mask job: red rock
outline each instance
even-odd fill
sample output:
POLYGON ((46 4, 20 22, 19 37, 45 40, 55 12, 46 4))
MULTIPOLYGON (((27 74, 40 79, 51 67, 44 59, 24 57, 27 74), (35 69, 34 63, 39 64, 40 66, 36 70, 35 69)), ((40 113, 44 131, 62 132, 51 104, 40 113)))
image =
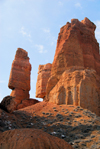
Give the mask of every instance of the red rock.
POLYGON ((17 110, 20 109, 33 105, 40 102, 41 101, 35 100, 37 99, 33 99, 29 98, 31 99, 26 99, 22 100, 20 104, 17 106, 17 110))
POLYGON ((100 115, 100 104, 99 100, 100 94, 99 95, 100 89, 100 61, 99 48, 99 44, 96 39, 95 37, 95 33, 94 32, 96 28, 95 24, 88 19, 89 18, 84 18, 81 22, 77 19, 72 19, 70 24, 68 21, 67 24, 60 29, 60 31, 57 42, 57 45, 54 58, 52 65, 50 77, 49 77, 45 87, 46 87, 46 94, 44 100, 58 104, 65 104, 70 105, 68 104, 83 106, 81 107, 86 108, 94 112, 98 115, 100 115))
POLYGON ((17 89, 27 91, 31 90, 30 89, 30 78, 31 64, 30 65, 29 60, 28 53, 24 50, 20 48, 18 48, 16 52, 15 58, 12 64, 12 66, 9 79, 8 87, 13 90, 17 88, 17 89))
POLYGON ((11 96, 8 96, 4 97, 0 104, 0 107, 4 110, 10 113, 15 110, 13 109, 16 109, 16 103, 14 99, 15 98, 11 96))
POLYGON ((6 98, 5 96, 0 104, 0 108, 10 113, 11 113, 15 110, 21 109, 35 104, 41 102, 39 101, 38 100, 29 98, 30 99, 24 99, 19 102, 16 101, 18 100, 14 100, 16 99, 12 96, 6 96, 6 98))
POLYGON ((11 89, 12 89, 11 96, 14 97, 15 97, 15 101, 19 104, 22 99, 30 98, 29 97, 30 83, 30 79, 31 63, 30 65, 29 60, 28 53, 24 50, 20 48, 18 48, 16 52, 15 58, 12 64, 12 66, 9 79, 8 87, 11 89))
POLYGON ((98 44, 96 39, 95 38, 94 33, 96 26, 88 19, 86 18, 80 22, 78 19, 72 19, 70 24, 68 21, 67 24, 60 29, 60 32, 58 38, 56 50, 53 63, 52 66, 51 75, 55 75, 59 78, 63 72, 73 66, 80 66, 86 68, 88 67, 96 70, 97 74, 99 74, 100 76, 100 63, 99 48, 99 44, 98 44))
POLYGON ((6 131, 0 134, 0 149, 16 149, 14 148, 19 149, 59 149, 57 148, 62 149, 73 149, 73 147, 63 140, 56 137, 50 135, 45 132, 41 131, 43 130, 33 129, 15 129, 17 130, 12 130, 6 131))
POLYGON ((49 78, 51 73, 51 69, 52 65, 49 63, 44 65, 39 65, 38 72, 38 76, 36 86, 36 97, 40 98, 44 98, 46 94, 46 88, 47 82, 49 78))
POLYGON ((81 106, 83 108, 88 109, 100 116, 100 83, 100 79, 98 75, 97 75, 95 70, 86 69, 84 70, 79 70, 71 71, 65 70, 60 79, 53 89, 50 92, 48 96, 48 101, 53 103, 56 104, 64 104, 68 105, 81 106))
POLYGON ((8 86, 8 87, 13 90, 12 91, 10 95, 10 101, 9 98, 4 98, 2 102, 0 103, 4 106, 2 107, 5 107, 8 112, 12 112, 17 109, 23 107, 36 103, 34 102, 36 101, 29 99, 30 81, 31 64, 29 62, 29 60, 28 53, 24 50, 20 48, 18 48, 16 52, 15 59, 13 61, 10 74, 8 86), (27 104, 25 104, 26 102, 27 101, 27 104), (25 101, 25 102, 23 101, 24 99, 25 101), (8 103, 9 100, 9 105, 8 103), (27 98, 28 100, 26 100, 27 98), (29 101, 29 104, 28 102, 29 101))

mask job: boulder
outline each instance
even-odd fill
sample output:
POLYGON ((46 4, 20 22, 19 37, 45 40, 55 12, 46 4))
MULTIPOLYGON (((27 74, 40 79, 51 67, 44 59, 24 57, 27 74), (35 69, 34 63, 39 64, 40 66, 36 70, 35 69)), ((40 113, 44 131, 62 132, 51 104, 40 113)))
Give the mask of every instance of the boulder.
POLYGON ((0 108, 10 113, 11 113, 15 110, 21 109, 25 107, 33 105, 39 102, 39 101, 35 99, 30 99, 32 98, 28 99, 24 99, 19 102, 20 103, 16 102, 15 97, 11 96, 6 96, 6 98, 5 96, 0 104, 0 108))
POLYGON ((56 137, 50 135, 45 132, 41 131, 43 130, 33 129, 15 129, 17 130, 12 130, 6 131, 0 134, 0 149, 16 149, 14 148, 19 149, 59 149, 57 148, 62 149, 73 149, 73 147, 63 140, 56 137))
POLYGON ((5 97, 4 97, 0 104, 0 108, 4 110, 5 110, 5 111, 10 113, 16 109, 16 103, 14 99, 15 98, 11 96, 7 96, 5 97))
POLYGON ((35 104, 41 102, 35 99, 29 98, 30 99, 25 99, 21 101, 21 102, 17 107, 16 109, 19 110, 17 109, 21 109, 35 104))

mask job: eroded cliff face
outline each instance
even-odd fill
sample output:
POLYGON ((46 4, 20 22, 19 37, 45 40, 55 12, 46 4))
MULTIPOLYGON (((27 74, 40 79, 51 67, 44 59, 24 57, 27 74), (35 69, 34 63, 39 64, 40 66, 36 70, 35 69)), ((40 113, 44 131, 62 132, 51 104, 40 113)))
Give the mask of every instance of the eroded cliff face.
POLYGON ((47 82, 51 74, 51 70, 52 64, 49 63, 44 65, 39 65, 38 72, 38 74, 36 86, 36 97, 41 98, 45 98, 46 94, 46 90, 47 82))
POLYGON ((88 67, 93 69, 96 70, 97 74, 99 74, 100 76, 100 63, 99 48, 99 44, 98 44, 96 39, 95 38, 94 32, 96 27, 89 19, 86 18, 80 22, 78 19, 72 19, 70 24, 68 21, 67 24, 60 29, 60 32, 58 38, 56 50, 53 63, 52 66, 51 75, 56 75, 59 79, 61 75, 66 69, 68 69, 73 66, 80 66, 86 68, 88 67))
MULTIPOLYGON (((53 62, 52 64, 51 73, 46 84, 46 94, 44 99, 47 101, 52 102, 58 104, 65 104, 69 105, 69 104, 81 106, 81 107, 86 108, 94 112, 99 115, 100 115, 100 85, 100 60, 99 49, 99 45, 95 37, 95 33, 94 32, 96 28, 95 24, 88 19, 89 18, 84 18, 81 22, 77 19, 72 19, 70 24, 68 21, 67 24, 60 29, 60 31, 57 42, 57 45, 53 62)), ((41 80, 43 79, 42 77, 41 80)))
POLYGON ((100 115, 100 79, 97 75, 95 70, 91 69, 85 69, 81 70, 75 70, 73 71, 69 70, 64 71, 60 79, 54 87, 47 96, 48 101, 57 104, 64 104, 69 105, 80 106, 86 109, 88 109, 94 112, 98 115, 100 115))

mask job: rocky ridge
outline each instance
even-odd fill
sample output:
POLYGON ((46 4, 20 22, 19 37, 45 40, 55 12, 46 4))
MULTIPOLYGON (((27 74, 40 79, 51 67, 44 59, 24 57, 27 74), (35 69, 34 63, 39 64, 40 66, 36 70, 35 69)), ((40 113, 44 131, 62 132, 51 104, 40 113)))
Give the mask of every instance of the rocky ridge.
POLYGON ((73 148, 84 149, 99 149, 100 147, 100 117, 99 117, 94 113, 86 109, 84 109, 78 106, 74 106, 68 105, 70 106, 64 105, 58 105, 50 103, 45 102, 41 102, 34 105, 15 111, 11 114, 7 113, 2 110, 0 110, 0 131, 6 134, 5 130, 6 131, 14 129, 19 129, 23 128, 26 129, 32 128, 30 129, 40 129, 45 132, 53 136, 55 136, 59 138, 64 140, 73 146, 73 148))

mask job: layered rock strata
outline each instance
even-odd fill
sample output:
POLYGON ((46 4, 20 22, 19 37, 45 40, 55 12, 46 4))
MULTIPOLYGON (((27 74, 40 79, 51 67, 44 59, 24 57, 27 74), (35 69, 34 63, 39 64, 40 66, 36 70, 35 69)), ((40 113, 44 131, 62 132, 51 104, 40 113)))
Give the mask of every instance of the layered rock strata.
POLYGON ((86 108, 99 115, 100 115, 100 64, 99 45, 95 37, 95 33, 94 32, 96 28, 95 24, 88 19, 89 18, 84 18, 81 22, 77 19, 72 19, 70 24, 68 21, 67 24, 60 29, 60 32, 58 37, 56 50, 51 70, 51 74, 48 80, 46 87, 46 95, 45 100, 51 102, 58 104, 65 104, 69 105, 69 104, 81 106, 81 107, 86 108))
POLYGON ((48 96, 47 97, 48 101, 57 104, 65 104, 69 105, 80 106, 86 109, 88 109, 94 112, 98 115, 100 115, 100 79, 97 75, 95 71, 95 70, 91 69, 93 70, 87 69, 82 69, 84 70, 67 71, 69 70, 64 71, 64 72, 61 77, 57 84, 54 87, 50 92, 48 96))
POLYGON ((44 65, 39 65, 38 72, 38 74, 36 86, 36 97, 40 98, 44 98, 46 95, 46 88, 47 82, 49 78, 50 77, 52 64, 49 63, 44 65))
POLYGON ((99 45, 96 39, 95 40, 95 36, 94 32, 96 28, 95 24, 90 21, 90 20, 86 18, 80 22, 78 19, 72 19, 70 24, 68 21, 67 24, 60 29, 60 32, 58 37, 56 50, 53 63, 52 66, 51 75, 54 75, 59 78, 66 69, 68 69, 73 66, 77 66, 87 68, 87 67, 96 70, 97 74, 100 75, 100 62, 99 49, 99 45))
POLYGON ((12 113, 12 111, 17 109, 18 108, 17 106, 25 99, 29 99, 30 82, 31 65, 29 61, 28 53, 23 49, 19 48, 18 48, 16 52, 16 54, 12 64, 9 80, 8 87, 13 90, 12 91, 10 95, 12 97, 10 98, 5 98, 4 100, 5 102, 2 102, 3 106, 5 106, 5 104, 3 103, 6 103, 6 107, 10 113, 11 111, 12 113), (9 105, 8 103, 7 105, 6 100, 8 101, 9 99, 9 105), (8 104, 10 108, 10 111, 9 108, 8 109, 7 106, 8 104), (11 106, 12 105, 14 106, 11 106))

